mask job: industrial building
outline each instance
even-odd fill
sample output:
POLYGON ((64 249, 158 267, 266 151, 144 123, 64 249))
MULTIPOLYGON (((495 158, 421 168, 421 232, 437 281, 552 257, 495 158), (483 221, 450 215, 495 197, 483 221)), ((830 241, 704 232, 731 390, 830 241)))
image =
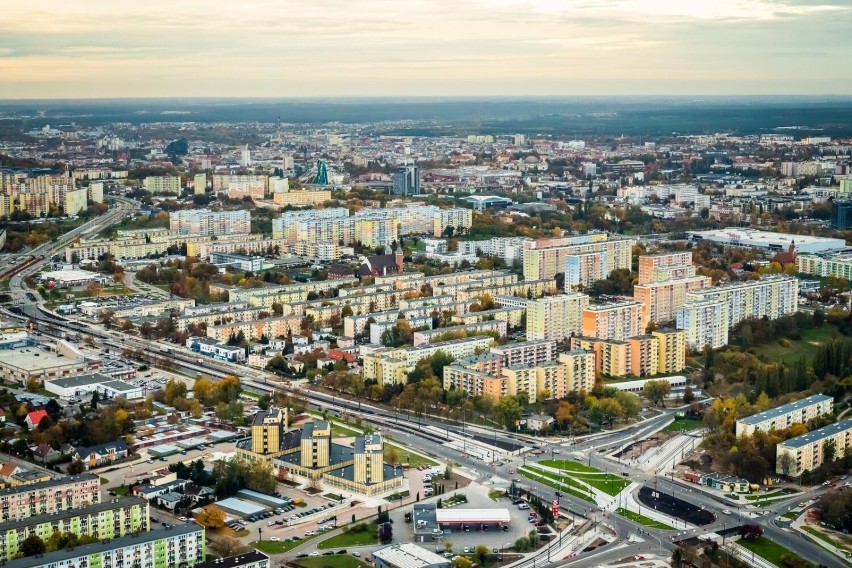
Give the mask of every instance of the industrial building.
POLYGON ((819 253, 846 248, 846 243, 844 239, 820 237, 764 231, 748 228, 726 228, 717 230, 699 231, 687 231, 687 238, 693 242, 708 241, 725 246, 745 248, 755 248, 767 253, 775 253, 788 251, 792 247, 796 253, 819 253))
POLYGON ((45 390, 64 400, 69 400, 76 397, 87 397, 96 391, 102 399, 111 399, 121 396, 128 400, 135 400, 143 398, 143 389, 125 381, 113 379, 114 378, 98 373, 44 380, 44 386, 45 390))

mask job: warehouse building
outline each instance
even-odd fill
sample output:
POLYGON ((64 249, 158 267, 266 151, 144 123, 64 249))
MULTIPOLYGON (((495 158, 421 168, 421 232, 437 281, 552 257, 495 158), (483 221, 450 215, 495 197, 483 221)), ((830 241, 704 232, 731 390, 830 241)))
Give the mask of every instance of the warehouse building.
POLYGON ((143 398, 143 392, 142 388, 121 380, 116 379, 99 373, 94 373, 68 377, 64 377, 45 380, 44 384, 45 390, 64 400, 69 400, 76 397, 88 397, 96 391, 102 399, 111 399, 121 396, 128 400, 135 400, 143 398))

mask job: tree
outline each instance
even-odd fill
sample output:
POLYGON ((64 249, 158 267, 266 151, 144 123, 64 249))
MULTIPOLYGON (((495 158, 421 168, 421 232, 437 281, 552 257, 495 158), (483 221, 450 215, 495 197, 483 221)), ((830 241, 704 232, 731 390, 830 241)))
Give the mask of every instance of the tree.
POLYGON ((214 552, 222 557, 228 557, 249 552, 252 548, 243 544, 238 540, 234 538, 225 536, 225 537, 213 539, 209 547, 214 552))
POLYGON ((687 385, 684 390, 683 397, 683 402, 686 404, 692 404, 695 400, 695 396, 693 391, 689 385, 687 385))
POLYGON ((69 475, 79 475, 85 471, 85 466, 83 462, 79 459, 74 459, 66 468, 66 473, 69 475))
POLYGON ((487 557, 489 553, 489 549, 487 546, 480 544, 475 547, 475 553, 474 551, 475 556, 479 561, 480 564, 484 562, 487 557))
POLYGON ((555 414, 555 418, 562 429, 566 428, 574 419, 575 409, 574 405, 567 401, 561 400, 558 405, 555 414))
POLYGON ((684 564, 684 553, 682 548, 677 547, 672 551, 671 562, 671 568, 681 568, 684 564))
POLYGON ((795 464, 795 460, 792 455, 788 452, 783 452, 779 458, 779 464, 781 467, 782 473, 785 477, 789 475, 792 469, 795 464))
POLYGON ((652 380, 646 382, 643 387, 643 395, 656 406, 656 405, 661 404, 665 406, 664 401, 671 391, 671 385, 668 381, 662 380, 652 380))
POLYGON ((452 568, 471 568, 472 564, 473 564, 470 558, 463 556, 459 556, 452 561, 452 568))
POLYGON ((835 439, 829 439, 824 442, 822 447, 823 455, 823 459, 824 463, 828 463, 833 462, 836 456, 837 447, 835 439))
POLYGON ((495 408, 495 413, 503 425, 508 429, 512 428, 520 417, 521 411, 521 406, 517 397, 510 395, 501 397, 500 398, 495 408))
POLYGON ((220 509, 209 506, 202 509, 203 510, 194 517, 196 521, 207 529, 216 530, 224 526, 225 514, 220 509))
POLYGON ((19 550, 26 557, 33 556, 46 553, 47 548, 46 543, 41 538, 36 535, 31 535, 22 541, 19 550))

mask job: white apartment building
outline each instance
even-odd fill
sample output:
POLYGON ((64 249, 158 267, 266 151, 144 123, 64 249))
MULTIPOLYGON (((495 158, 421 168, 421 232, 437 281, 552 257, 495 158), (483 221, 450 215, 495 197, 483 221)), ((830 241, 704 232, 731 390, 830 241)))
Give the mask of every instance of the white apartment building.
POLYGON ((825 452, 826 442, 834 441, 834 457, 842 456, 848 447, 852 447, 852 419, 847 419, 794 438, 781 442, 776 447, 776 473, 795 477, 806 471, 811 471, 821 465, 825 459, 825 452), (788 461, 793 465, 785 472, 784 462, 788 461), (788 454, 792 459, 783 457, 788 454))
POLYGON ((676 328, 684 331, 687 346, 694 351, 702 351, 706 345, 715 350, 728 344, 729 333, 728 320, 729 307, 727 303, 717 299, 700 299, 698 300, 689 300, 682 306, 676 310, 676 328))
POLYGON ((783 275, 769 275, 753 281, 735 282, 694 291, 687 294, 687 301, 703 299, 718 300, 728 305, 728 320, 727 324, 729 329, 745 319, 759 318, 775 319, 796 313, 799 282, 797 278, 783 275))
POLYGON ((834 409, 834 397, 822 394, 818 394, 737 420, 736 425, 736 436, 750 435, 756 431, 767 432, 771 430, 783 430, 797 423, 805 423, 814 418, 833 413, 834 409))
POLYGON ((250 212, 246 210, 222 211, 215 212, 207 209, 197 209, 195 210, 183 210, 170 213, 170 231, 178 235, 199 236, 217 236, 231 234, 247 234, 251 232, 250 212))

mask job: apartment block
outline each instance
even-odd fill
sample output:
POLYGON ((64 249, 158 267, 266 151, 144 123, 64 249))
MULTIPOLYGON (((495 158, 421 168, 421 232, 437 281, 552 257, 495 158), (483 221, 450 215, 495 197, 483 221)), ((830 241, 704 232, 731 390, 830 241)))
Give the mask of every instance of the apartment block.
POLYGON ((71 509, 79 508, 93 504, 100 503, 100 487, 99 478, 91 473, 82 475, 11 488, 0 491, 0 521, 20 520, 39 515, 50 514, 71 509))
POLYGON ((660 282, 676 278, 682 278, 695 275, 695 270, 692 263, 692 252, 677 252, 671 253, 652 255, 643 255, 639 256, 639 269, 638 284, 647 284, 653 282, 660 282))
POLYGON ((608 275, 607 268, 607 255, 606 251, 600 251, 568 255, 566 258, 564 274, 565 275, 564 288, 566 291, 578 289, 580 287, 587 288, 596 281, 605 279, 608 275))
POLYGON ((251 232, 250 212, 246 210, 222 211, 215 212, 207 209, 197 209, 195 210, 183 210, 170 213, 170 231, 178 235, 186 235, 199 237, 210 236, 217 236, 233 234, 246 234, 251 232))
POLYGON ((6 562, 6 568, 31 568, 35 565, 54 568, 132 567, 167 568, 178 566, 190 567, 204 561, 206 556, 205 529, 193 522, 162 529, 126 535, 122 537, 43 554, 37 560, 33 558, 22 558, 6 562))
POLYGON ((214 193, 223 192, 230 192, 232 188, 260 188, 259 190, 255 189, 254 191, 260 191, 261 197, 266 196, 269 178, 265 175, 255 174, 214 174, 212 177, 212 189, 214 193))
POLYGON ((847 419, 794 438, 781 442, 776 447, 776 473, 788 475, 794 477, 806 471, 811 471, 821 465, 825 460, 825 450, 827 442, 834 441, 834 456, 842 456, 848 448, 852 446, 852 419, 847 419), (792 466, 786 473, 783 464, 785 460, 784 455, 790 455, 792 466))
POLYGON ((526 304, 527 313, 526 332, 526 338, 531 341, 544 340, 560 341, 571 336, 580 334, 582 327, 582 314, 589 304, 589 296, 578 292, 552 296, 546 296, 539 299, 529 300, 526 304))
POLYGON ((626 339, 629 347, 629 364, 630 374, 634 376, 641 377, 657 374, 659 367, 659 341, 657 337, 652 335, 641 335, 626 339))
POLYGON ((637 284, 634 288, 634 299, 643 303, 643 321, 661 324, 673 322, 676 318, 676 310, 686 302, 688 293, 711 286, 712 282, 711 277, 701 276, 691 276, 685 278, 663 281, 656 281, 645 284, 637 284))
POLYGON ((50 514, 33 516, 18 520, 12 520, 0 523, 0 559, 11 560, 20 552, 20 545, 27 537, 36 536, 46 542, 54 532, 67 533, 107 540, 150 530, 149 511, 149 502, 141 497, 131 496, 78 508, 68 509, 50 514))
POLYGON ((532 365, 556 359, 556 342, 551 340, 539 340, 531 341, 529 340, 524 342, 512 343, 491 348, 490 352, 499 358, 502 366, 527 365, 532 365))
POLYGON ((298 191, 277 192, 273 194, 273 200, 275 204, 284 207, 288 206, 299 207, 307 207, 321 204, 327 201, 331 200, 331 191, 327 190, 302 190, 298 191))
POLYGON ((459 234, 472 226, 472 212, 470 209, 456 208, 450 208, 446 209, 440 209, 433 218, 433 236, 438 237, 448 234, 448 227, 453 227, 453 234, 459 234))
POLYGON ((524 251, 535 243, 535 240, 527 237, 495 237, 487 241, 458 241, 458 253, 464 255, 471 255, 480 254, 490 256, 495 256, 504 260, 509 266, 517 262, 522 262, 524 251))
POLYGON ((811 419, 834 413, 834 397, 822 394, 818 394, 737 420, 736 425, 736 436, 750 435, 757 431, 767 432, 771 430, 781 431, 797 423, 805 424, 811 419))
POLYGON ((181 190, 180 180, 180 176, 147 176, 142 183, 145 191, 155 194, 169 193, 180 194, 181 190))
POLYGON ((552 278, 558 273, 565 271, 567 256, 589 253, 606 252, 606 276, 616 269, 631 269, 632 246, 636 243, 633 239, 621 237, 613 237, 605 233, 594 234, 550 239, 540 239, 524 251, 524 280, 536 280, 552 278))
POLYGON ((86 209, 88 204, 88 192, 87 188, 79 188, 81 189, 72 190, 65 192, 63 207, 63 210, 66 215, 77 215, 86 209))
POLYGON ((815 276, 824 277, 830 276, 852 280, 852 256, 848 253, 833 253, 835 254, 815 255, 800 255, 796 257, 796 267, 798 272, 815 276))
POLYGON ((651 333, 658 341, 658 366, 657 373, 664 374, 679 373, 685 368, 686 335, 683 330, 673 329, 671 330, 658 330, 651 333))
POLYGON ((643 306, 639 301, 626 300, 604 304, 589 306, 583 310, 582 319, 582 336, 601 339, 622 340, 642 334, 645 329, 645 322, 643 318, 643 306))
POLYGON ((691 349, 695 351, 703 350, 707 346, 713 349, 720 348, 728 344, 729 328, 728 324, 730 307, 726 302, 715 299, 701 299, 699 300, 688 300, 684 305, 677 309, 676 316, 676 328, 684 331, 686 344, 691 349))
POLYGON ((207 185, 207 174, 202 173, 194 175, 194 195, 203 195, 206 193, 207 185))
POLYGON ((797 305, 799 282, 797 278, 783 275, 770 275, 754 281, 735 282, 694 291, 687 294, 687 300, 707 299, 720 301, 728 305, 727 324, 729 329, 745 319, 759 318, 776 319, 797 312, 797 305))

